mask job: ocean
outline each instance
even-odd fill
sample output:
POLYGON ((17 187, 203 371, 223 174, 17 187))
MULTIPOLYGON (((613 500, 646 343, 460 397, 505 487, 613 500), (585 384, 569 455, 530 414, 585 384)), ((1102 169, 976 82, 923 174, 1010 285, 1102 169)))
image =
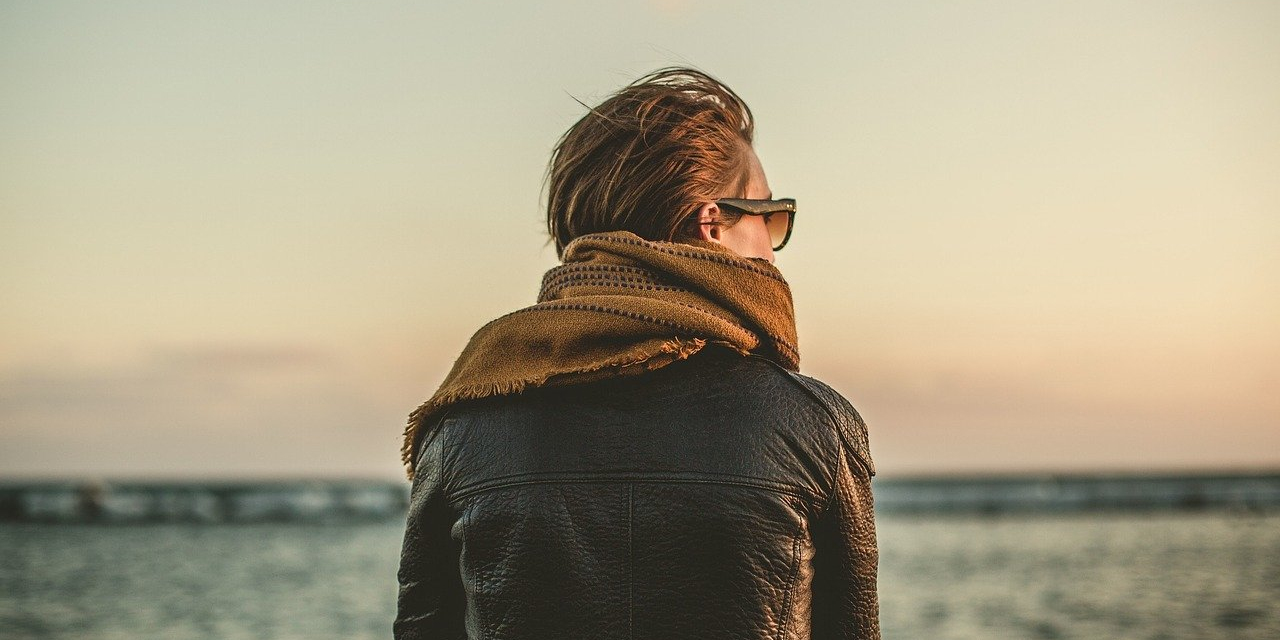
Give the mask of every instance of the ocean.
MULTIPOLYGON (((889 509, 878 515, 882 631, 886 640, 951 639, 1280 639, 1280 512, 1270 509, 1010 511, 970 510, 945 512, 889 509)), ((255 521, 102 523, 9 521, 0 523, 0 638, 114 639, 119 638, 265 639, 390 638, 404 516, 395 512, 373 520, 320 521, 269 519, 255 521)))
POLYGON ((882 628, 885 639, 1148 639, 1280 639, 1280 514, 1176 513, 1135 514, 1101 513, 1043 516, 899 516, 882 518, 878 524, 881 553, 880 591, 882 628))

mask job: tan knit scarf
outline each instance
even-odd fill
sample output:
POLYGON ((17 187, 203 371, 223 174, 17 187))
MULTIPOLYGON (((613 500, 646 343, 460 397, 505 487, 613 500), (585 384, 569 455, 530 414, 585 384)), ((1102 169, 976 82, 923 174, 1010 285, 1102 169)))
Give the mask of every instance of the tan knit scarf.
POLYGON ((409 480, 413 481, 418 436, 438 418, 447 406, 461 400, 519 393, 530 387, 561 385, 648 371, 690 356, 709 343, 721 343, 744 355, 756 352, 798 372, 799 356, 791 290, 779 270, 765 259, 745 258, 717 243, 699 240, 677 243, 644 240, 630 231, 613 231, 580 236, 564 247, 563 263, 545 272, 537 304, 505 314, 483 326, 473 336, 434 395, 410 414, 404 433, 401 455, 409 480))

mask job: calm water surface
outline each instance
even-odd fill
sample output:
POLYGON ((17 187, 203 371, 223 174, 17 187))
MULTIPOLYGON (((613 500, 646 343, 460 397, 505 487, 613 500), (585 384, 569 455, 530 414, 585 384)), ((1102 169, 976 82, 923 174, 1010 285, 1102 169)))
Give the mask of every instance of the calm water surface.
MULTIPOLYGON (((1186 638, 1277 639, 1280 633, 1280 515, 1168 514, 1144 516, 1078 515, 1065 516, 973 517, 882 516, 880 520, 882 624, 885 639, 1076 638, 1182 639, 1186 638)), ((155 525, 121 526, 0 524, 0 638, 156 638, 211 639, 266 638, 391 638, 402 522, 377 525, 155 525)))
POLYGON ((884 638, 1139 639, 1280 639, 1280 515, 1165 514, 1140 517, 1094 514, 1047 517, 881 519, 880 523, 882 623, 884 638))

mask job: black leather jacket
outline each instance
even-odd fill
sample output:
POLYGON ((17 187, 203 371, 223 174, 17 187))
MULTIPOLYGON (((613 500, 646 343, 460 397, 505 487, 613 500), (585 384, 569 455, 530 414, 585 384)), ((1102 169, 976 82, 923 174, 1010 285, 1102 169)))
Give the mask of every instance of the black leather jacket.
POLYGON ((399 571, 398 611, 393 630, 396 639, 725 639, 878 638, 877 557, 866 428, 858 413, 840 394, 813 378, 790 372, 769 360, 710 345, 689 358, 637 375, 454 404, 437 428, 425 433, 414 479, 399 571))

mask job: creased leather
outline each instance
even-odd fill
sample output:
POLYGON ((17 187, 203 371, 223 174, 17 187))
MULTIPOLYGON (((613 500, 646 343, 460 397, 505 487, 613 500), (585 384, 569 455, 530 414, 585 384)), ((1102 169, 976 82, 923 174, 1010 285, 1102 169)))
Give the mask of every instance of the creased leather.
POLYGON ((545 272, 536 304, 504 314, 479 329, 468 342, 439 388, 408 416, 400 451, 409 480, 413 480, 414 456, 423 426, 435 423, 439 414, 454 401, 520 393, 527 388, 576 384, 603 378, 639 374, 688 357, 710 342, 728 346, 744 354, 764 354, 790 370, 799 370, 799 354, 791 289, 780 271, 764 258, 746 258, 720 243, 698 239, 676 242, 646 240, 628 231, 621 230, 581 235, 564 247, 563 263, 545 272))
POLYGON ((787 374, 795 378, 827 407, 837 425, 847 451, 865 470, 869 476, 875 476, 875 469, 870 454, 867 426, 860 415, 850 402, 827 384, 815 378, 787 370, 787 374))
POLYGON ((688 359, 639 375, 456 403, 423 441, 416 466, 400 566, 395 638, 480 638, 500 640, 535 638, 645 639, 714 638, 879 638, 876 540, 865 424, 845 399, 828 386, 762 358, 711 345, 688 359))

